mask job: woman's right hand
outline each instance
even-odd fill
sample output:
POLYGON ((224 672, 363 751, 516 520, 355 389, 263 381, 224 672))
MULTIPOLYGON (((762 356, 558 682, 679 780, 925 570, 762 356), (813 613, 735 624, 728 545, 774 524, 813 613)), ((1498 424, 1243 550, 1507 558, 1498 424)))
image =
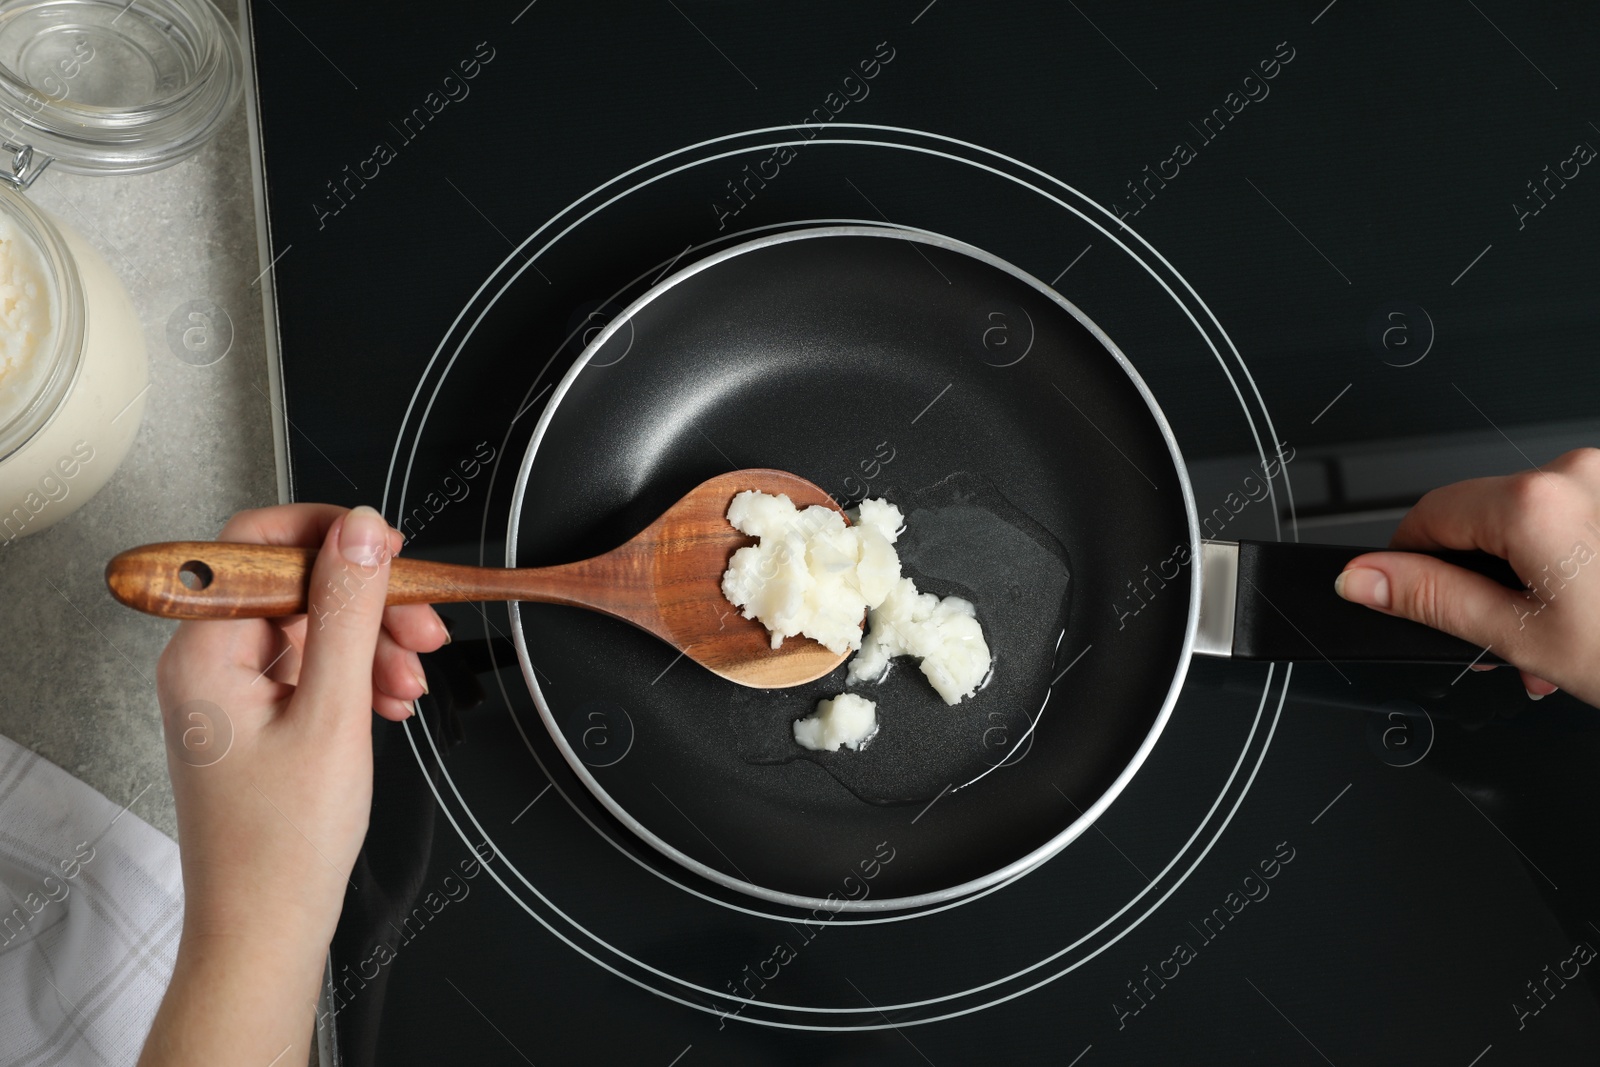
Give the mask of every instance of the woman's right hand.
POLYGON ((1373 552, 1351 559, 1335 585, 1341 597, 1389 614, 1412 619, 1486 648, 1520 669, 1529 695, 1536 699, 1561 688, 1589 704, 1600 706, 1600 449, 1584 448, 1567 453, 1539 469, 1514 475, 1465 481, 1431 491, 1406 515, 1391 541, 1391 548, 1427 551, 1445 549, 1482 550, 1507 560, 1530 588, 1518 593, 1488 578, 1416 552, 1373 552))

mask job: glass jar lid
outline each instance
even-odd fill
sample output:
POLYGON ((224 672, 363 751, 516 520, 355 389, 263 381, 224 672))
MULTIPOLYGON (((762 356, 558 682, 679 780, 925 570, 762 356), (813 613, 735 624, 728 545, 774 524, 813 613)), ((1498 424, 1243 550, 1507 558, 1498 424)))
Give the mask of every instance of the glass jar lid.
POLYGON ((155 170, 183 159, 203 145, 239 100, 242 89, 242 60, 237 35, 209 0, 0 0, 0 138, 13 146, 28 145, 63 169, 79 173, 126 173, 155 170))

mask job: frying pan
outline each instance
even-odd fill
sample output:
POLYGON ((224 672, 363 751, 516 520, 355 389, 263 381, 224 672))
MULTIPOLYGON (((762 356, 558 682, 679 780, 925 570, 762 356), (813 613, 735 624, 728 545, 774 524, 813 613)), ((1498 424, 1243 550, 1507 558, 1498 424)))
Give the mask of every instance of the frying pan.
MULTIPOLYGON (((1112 340, 1060 295, 1017 268, 960 241, 890 228, 834 225, 767 236, 717 253, 660 281, 597 334, 555 390, 524 455, 511 513, 507 565, 563 563, 628 539, 692 486, 729 469, 764 466, 797 472, 843 500, 886 496, 908 516, 900 557, 922 591, 972 600, 995 658, 990 681, 970 699, 947 708, 914 668, 899 663, 882 684, 849 687, 878 702, 880 733, 862 751, 805 752, 792 741, 791 723, 844 688, 844 669, 806 686, 772 692, 733 687, 624 624, 564 607, 511 604, 517 658, 541 716, 573 772, 622 825, 668 858, 719 884, 775 903, 834 912, 907 909, 956 899, 1020 875, 1074 841, 1112 803, 1146 759, 1171 715, 1192 654, 1259 659, 1471 660, 1479 650, 1434 631, 1344 603, 1331 590, 1350 548, 1205 542, 1179 445, 1149 390, 1112 340), (588 733, 621 710, 635 729, 624 757, 593 758, 588 733)), ((729 608, 727 626, 757 626, 729 608)))

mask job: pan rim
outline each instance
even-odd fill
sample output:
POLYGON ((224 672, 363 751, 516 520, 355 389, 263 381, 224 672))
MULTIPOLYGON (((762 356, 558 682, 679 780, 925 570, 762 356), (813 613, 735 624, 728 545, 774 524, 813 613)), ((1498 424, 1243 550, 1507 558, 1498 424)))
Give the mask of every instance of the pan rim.
MULTIPOLYGON (((640 822, 607 792, 567 741, 548 704, 533 667, 520 617, 520 602, 509 603, 513 642, 520 668, 549 735, 570 768, 597 801, 640 840, 680 866, 723 887, 773 903, 803 909, 853 913, 908 910, 958 900, 1020 876, 1038 867, 1086 832, 1124 790, 1143 765, 1169 721, 1191 664, 1198 629, 1201 592, 1201 568, 1190 566, 1190 595, 1179 659, 1158 714, 1135 753, 1106 790, 1062 830, 1024 856, 974 879, 921 894, 854 901, 805 896, 778 890, 725 874, 672 846, 640 822)), ((1191 558, 1197 560, 1201 542, 1196 504, 1186 464, 1173 431, 1150 389, 1117 344, 1072 302, 1028 272, 980 248, 945 235, 893 226, 831 225, 784 230, 733 245, 685 267, 656 282, 607 324, 579 355, 552 392, 533 431, 518 471, 508 519, 506 566, 515 568, 520 520, 532 466, 549 425, 572 384, 606 342, 645 307, 677 285, 703 271, 744 254, 793 241, 831 237, 862 237, 904 240, 962 254, 1014 277, 1069 313, 1117 363, 1145 403, 1172 458, 1183 503, 1191 558)))

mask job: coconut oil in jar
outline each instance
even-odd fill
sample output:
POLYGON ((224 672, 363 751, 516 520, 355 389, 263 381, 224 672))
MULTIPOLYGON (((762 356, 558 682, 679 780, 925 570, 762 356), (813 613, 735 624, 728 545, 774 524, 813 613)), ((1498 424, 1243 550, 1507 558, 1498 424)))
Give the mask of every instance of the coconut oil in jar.
POLYGON ((0 546, 46 528, 75 511, 104 486, 131 448, 143 415, 148 366, 142 328, 126 290, 100 255, 75 233, 33 206, 21 194, 0 186, 0 546))
POLYGON ((34 206, 21 193, 46 166, 85 176, 147 172, 175 164, 200 150, 239 101, 242 89, 242 58, 237 36, 210 0, 0 0, 0 164, 12 152, 11 175, 0 166, 0 511, 0 546, 44 529, 77 510, 109 480, 134 443, 143 413, 148 368, 142 328, 126 290, 101 256, 73 230, 34 206))

